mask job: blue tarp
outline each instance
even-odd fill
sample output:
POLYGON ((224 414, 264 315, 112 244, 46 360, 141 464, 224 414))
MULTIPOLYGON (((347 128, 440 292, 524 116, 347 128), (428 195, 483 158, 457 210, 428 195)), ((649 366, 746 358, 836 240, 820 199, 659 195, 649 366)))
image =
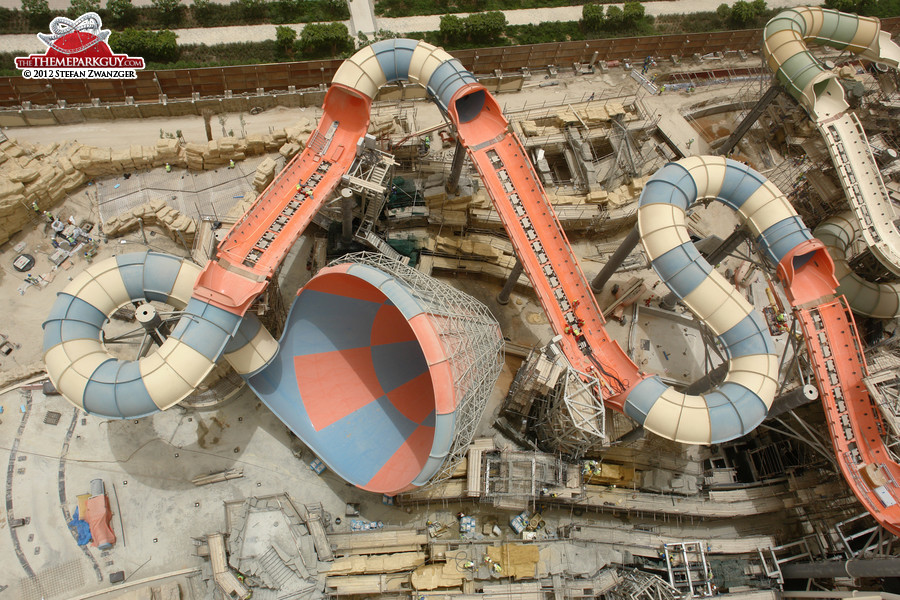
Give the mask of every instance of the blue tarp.
POLYGON ((82 546, 88 544, 92 538, 90 531, 89 524, 85 521, 79 519, 79 509, 76 508, 73 518, 68 524, 69 527, 74 530, 77 540, 77 545, 82 546))

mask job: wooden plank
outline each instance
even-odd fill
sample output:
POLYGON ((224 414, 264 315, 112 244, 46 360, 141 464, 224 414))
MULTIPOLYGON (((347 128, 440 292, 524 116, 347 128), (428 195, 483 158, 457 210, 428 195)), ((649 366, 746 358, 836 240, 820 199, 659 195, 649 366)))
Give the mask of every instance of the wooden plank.
POLYGON ((215 582, 220 589, 225 595, 226 598, 233 598, 243 600, 248 600, 251 594, 250 590, 235 576, 228 566, 225 549, 224 536, 221 532, 207 536, 207 540, 210 553, 210 559, 215 582))
POLYGON ((321 520, 320 515, 316 513, 308 514, 306 523, 313 538, 317 555, 321 561, 329 562, 334 560, 334 555, 332 552, 331 547, 325 533, 324 526, 321 520))

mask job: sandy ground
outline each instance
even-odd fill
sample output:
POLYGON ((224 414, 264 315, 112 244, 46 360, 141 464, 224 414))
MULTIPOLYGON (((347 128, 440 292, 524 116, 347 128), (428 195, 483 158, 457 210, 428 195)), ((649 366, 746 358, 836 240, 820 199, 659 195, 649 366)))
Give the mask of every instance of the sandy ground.
MULTIPOLYGON (((351 0, 351 20, 344 21, 351 33, 373 31, 382 29, 400 34, 438 30, 441 15, 435 15, 392 18, 375 18, 373 13, 364 6, 367 0, 351 0)), ((175 30, 180 44, 202 44, 211 45, 239 40, 257 42, 275 38, 276 25, 265 24, 249 26, 187 29, 175 30)), ((504 11, 509 24, 516 25, 558 21, 576 21, 581 19, 582 6, 567 6, 563 7, 512 10, 504 11)), ((721 4, 720 0, 676 0, 644 3, 646 14, 657 16, 661 15, 713 11, 721 4)), ((33 34, 0 35, 0 52, 25 52, 42 53, 45 48, 44 44, 33 34)), ((771 8, 785 8, 809 4, 800 0, 770 0, 767 5, 771 8)), ((70 4, 65 0, 50 0, 51 8, 67 8, 70 4)), ((0 0, 0 6, 15 8, 21 6, 17 0, 0 0)), ((149 0, 134 0, 135 5, 150 5, 149 0)), ((305 24, 288 25, 300 32, 305 24)), ((458 13, 459 17, 470 13, 458 13)), ((226 4, 225 0, 215 0, 226 4)))

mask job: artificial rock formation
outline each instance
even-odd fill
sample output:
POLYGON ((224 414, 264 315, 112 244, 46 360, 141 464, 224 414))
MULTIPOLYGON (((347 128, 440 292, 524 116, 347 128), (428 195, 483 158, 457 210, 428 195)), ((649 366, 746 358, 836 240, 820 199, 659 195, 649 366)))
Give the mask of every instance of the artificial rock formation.
MULTIPOLYGON (((40 211, 51 210, 69 194, 94 178, 117 175, 137 170, 162 167, 167 165, 195 170, 212 170, 253 155, 278 151, 286 158, 301 150, 312 127, 308 119, 303 119, 294 126, 262 135, 251 135, 242 138, 223 137, 204 144, 192 143, 183 145, 176 139, 159 139, 154 146, 133 145, 128 149, 99 148, 74 142, 33 148, 12 140, 0 140, 0 245, 32 221, 34 203, 40 211)), ((144 205, 105 224, 104 233, 115 235, 137 226, 137 218, 147 216, 146 224, 158 218, 159 224, 172 234, 176 231, 188 232, 184 220, 171 219, 171 212, 157 218, 160 209, 144 205)))

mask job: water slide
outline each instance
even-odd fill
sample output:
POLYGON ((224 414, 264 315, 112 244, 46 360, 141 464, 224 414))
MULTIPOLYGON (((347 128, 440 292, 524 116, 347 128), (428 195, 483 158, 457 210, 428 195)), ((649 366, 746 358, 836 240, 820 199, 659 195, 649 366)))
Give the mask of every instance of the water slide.
MULTIPOLYGON (((816 7, 802 7, 783 11, 765 26, 763 50, 767 63, 787 91, 809 114, 825 141, 848 201, 859 225, 856 229, 877 259, 895 275, 900 275, 900 234, 894 224, 898 217, 889 197, 862 126, 846 101, 845 94, 836 74, 824 67, 807 49, 808 42, 829 46, 854 53, 861 57, 896 68, 900 63, 900 47, 891 41, 889 33, 880 30, 880 20, 816 7)), ((856 310, 854 290, 842 291, 856 310)))
POLYGON ((50 379, 63 396, 87 412, 109 418, 137 418, 174 406, 197 388, 222 357, 240 374, 251 374, 269 362, 277 350, 277 344, 253 314, 244 318, 191 297, 200 269, 195 264, 170 255, 153 252, 139 252, 121 255, 96 263, 75 277, 59 294, 43 327, 44 359, 50 379), (104 341, 103 325, 116 310, 129 303, 146 303, 153 301, 162 302, 184 312, 182 317, 155 353, 137 360, 122 360, 110 353, 104 341))
MULTIPOLYGON (((701 396, 684 395, 664 385, 658 377, 642 374, 605 330, 600 311, 520 141, 510 129, 494 98, 451 55, 424 42, 390 39, 365 48, 342 64, 326 96, 323 116, 302 154, 293 159, 221 243, 217 257, 200 274, 189 299, 182 285, 156 282, 156 269, 141 269, 144 289, 161 290, 152 299, 187 303, 186 316, 165 343, 200 354, 206 363, 186 353, 167 368, 190 388, 219 356, 248 352, 244 347, 260 337, 262 328, 249 328, 232 347, 231 337, 245 329, 241 317, 267 284, 284 255, 352 163, 357 143, 366 132, 370 104, 382 84, 399 79, 420 83, 453 122, 494 203, 571 366, 597 382, 595 394, 660 435, 686 443, 710 444, 737 438, 753 430, 764 417, 774 395, 777 370, 771 341, 760 318, 691 246, 684 223, 685 210, 696 201, 715 197, 738 212, 777 271, 802 319, 809 314, 807 337, 820 381, 832 385, 824 395, 850 397, 864 367, 851 317, 834 297, 833 265, 822 243, 813 239, 782 194, 759 174, 737 162, 715 157, 695 157, 665 166, 645 185, 638 217, 645 248, 662 280, 717 334, 729 357, 729 375, 719 388, 701 396), (187 335, 196 327, 204 327, 204 336, 187 335)), ((444 454, 448 406, 435 391, 423 406, 416 405, 405 385, 431 377, 433 391, 440 390, 442 354, 426 340, 435 334, 412 325, 423 312, 402 288, 356 266, 324 272, 322 281, 300 291, 277 356, 270 337, 256 354, 260 359, 241 370, 267 404, 304 439, 311 442, 341 474, 367 490, 394 491, 423 483, 436 470, 444 454), (421 353, 404 354, 402 347, 387 348, 385 363, 375 364, 380 347, 411 342, 414 336, 421 353), (371 459, 358 455, 381 438, 392 440, 371 459), (346 436, 370 438, 355 449, 346 436), (377 421, 367 409, 373 401, 379 405, 377 421), (343 392, 367 386, 366 395, 343 392)), ((48 359, 58 346, 91 343, 98 354, 101 318, 133 295, 110 294, 126 265, 116 263, 73 287, 44 335, 48 359), (97 296, 95 316, 79 302, 97 296)), ((854 462, 868 469, 871 482, 896 479, 892 466, 876 462, 886 456, 878 435, 847 449, 854 462)), ((154 401, 147 411, 179 401, 180 391, 155 401, 165 384, 140 367, 132 379, 141 379, 154 401)), ((72 365, 94 354, 64 354, 51 378, 94 372, 72 365)), ((884 503, 899 496, 895 484, 870 492, 884 503)), ((116 397, 120 380, 104 376, 116 397)), ((841 431, 863 433, 853 421, 841 431)))
MULTIPOLYGON (((825 220, 815 231, 832 257, 840 295, 829 300, 829 293, 811 304, 793 301, 822 399, 833 444, 842 474, 863 506, 887 530, 900 535, 900 466, 885 446, 883 436, 886 432, 880 412, 863 383, 867 368, 851 310, 877 318, 892 318, 900 314, 900 284, 872 284, 852 272, 846 259, 855 240, 860 236, 879 261, 895 275, 900 274, 900 234, 893 223, 897 218, 861 124, 850 110, 836 75, 822 66, 808 51, 807 41, 830 46, 897 68, 900 63, 900 49, 880 27, 879 20, 815 7, 785 10, 770 21, 764 31, 764 55, 775 76, 810 115, 825 141, 852 211, 825 220)), ((789 298, 795 291, 787 287, 789 298)))
POLYGON ((865 280, 851 269, 847 258, 851 253, 851 248, 855 240, 859 239, 857 220, 850 210, 820 222, 813 234, 824 243, 835 263, 835 275, 839 283, 838 292, 845 296, 847 302, 854 312, 874 318, 891 319, 900 314, 900 283, 876 283, 865 280))
MULTIPOLYGON (((425 276, 406 265, 394 265, 390 274, 356 254, 320 271, 298 294, 289 314, 276 361, 247 380, 260 399, 332 469, 349 482, 365 490, 393 495, 408 488, 424 485, 436 475, 453 447, 458 434, 477 421, 500 371, 498 354, 503 344, 499 326, 484 306, 448 285, 425 276)), ((466 445, 472 437, 462 436, 466 445)))

